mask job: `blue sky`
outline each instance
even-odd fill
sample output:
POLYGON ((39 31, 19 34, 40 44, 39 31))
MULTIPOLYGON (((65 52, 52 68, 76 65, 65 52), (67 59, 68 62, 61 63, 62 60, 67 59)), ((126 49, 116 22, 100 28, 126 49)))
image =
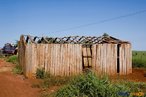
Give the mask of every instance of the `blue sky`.
POLYGON ((63 31, 63 29, 71 28, 77 26, 101 21, 102 20, 108 19, 132 13, 143 10, 146 10, 146 0, 0 0, 0 47, 2 47, 5 43, 10 42, 15 43, 15 40, 19 40, 20 35, 23 34, 29 34, 33 36, 37 35, 38 36, 47 36, 56 37, 80 35, 80 36, 84 35, 85 36, 99 36, 106 32, 110 35, 123 40, 127 40, 131 42, 132 44, 132 49, 135 50, 146 50, 146 42, 145 44, 146 36, 146 12, 132 16, 102 23, 98 24, 70 30, 63 31))

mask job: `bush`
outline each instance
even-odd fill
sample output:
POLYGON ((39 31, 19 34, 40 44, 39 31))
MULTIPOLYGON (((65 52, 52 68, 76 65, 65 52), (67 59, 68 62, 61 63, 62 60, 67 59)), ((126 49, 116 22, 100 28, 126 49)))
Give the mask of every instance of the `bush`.
POLYGON ((8 57, 8 59, 6 61, 11 63, 19 65, 18 64, 18 56, 16 55, 15 55, 8 57))
POLYGON ((101 78, 96 76, 96 75, 91 72, 90 72, 87 74, 81 75, 73 80, 72 82, 58 90, 55 95, 57 97, 120 97, 119 93, 122 92, 126 92, 127 94, 131 92, 137 92, 142 90, 137 86, 138 84, 131 82, 125 82, 115 83, 109 82, 111 81, 107 78, 109 77, 101 77, 101 78))
POLYGON ((64 84, 70 81, 71 77, 65 77, 57 76, 53 76, 47 72, 45 72, 44 68, 40 68, 42 69, 38 68, 36 72, 36 78, 41 79, 43 79, 43 83, 40 85, 44 88, 49 88, 51 86, 56 86, 64 84))
POLYGON ((44 79, 45 77, 45 72, 44 68, 40 68, 42 69, 38 68, 36 71, 36 78, 40 79, 44 79))

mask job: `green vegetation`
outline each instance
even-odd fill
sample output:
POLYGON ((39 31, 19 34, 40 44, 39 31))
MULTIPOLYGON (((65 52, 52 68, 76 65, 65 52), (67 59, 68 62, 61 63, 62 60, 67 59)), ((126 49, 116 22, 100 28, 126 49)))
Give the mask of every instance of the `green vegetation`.
POLYGON ((121 96, 117 93, 124 92, 128 92, 126 93, 133 92, 138 92, 143 90, 139 87, 137 86, 142 85, 144 88, 146 85, 142 83, 125 82, 112 83, 108 78, 109 77, 101 77, 103 78, 98 77, 91 72, 90 72, 87 74, 81 75, 70 83, 71 84, 66 85, 59 90, 57 92, 55 95, 57 97, 119 97, 121 96))
POLYGON ((138 67, 139 68, 143 67, 146 68, 146 51, 133 51, 132 54, 132 63, 133 67, 138 67))
MULTIPOLYGON (((58 90, 55 92, 50 94, 46 91, 45 90, 42 94, 42 97, 125 97, 123 96, 130 97, 138 97, 131 94, 129 93, 133 93, 144 92, 144 89, 146 89, 146 85, 145 83, 141 83, 124 81, 118 81, 110 82, 112 81, 107 78, 109 77, 103 76, 105 77, 97 76, 94 73, 90 72, 89 72, 75 77, 70 79, 72 79, 72 80, 62 83, 63 87, 62 87, 58 90)), ((53 82, 53 80, 51 81, 47 81, 49 84, 49 82, 53 82)), ((56 83, 55 81, 54 79, 54 83, 56 83)), ((143 97, 142 95, 141 97, 143 97)), ((53 85, 54 87, 54 84, 53 85)))
POLYGON ((36 78, 40 79, 44 79, 46 75, 44 68, 39 69, 38 67, 36 73, 36 78))
POLYGON ((8 57, 6 61, 14 64, 18 64, 18 56, 17 55, 13 55, 13 56, 8 57))
POLYGON ((21 65, 18 64, 18 56, 16 55, 11 56, 7 57, 6 61, 11 63, 14 64, 15 64, 15 66, 12 70, 13 73, 16 74, 23 74, 22 68, 21 65))
POLYGON ((12 70, 13 73, 16 74, 23 74, 22 67, 18 64, 16 65, 15 66, 12 70))
POLYGON ((68 83, 72 77, 68 77, 54 76, 50 75, 47 71, 46 73, 44 69, 37 69, 36 76, 36 78, 41 79, 43 79, 43 83, 41 85, 42 88, 49 88, 51 86, 58 86, 68 83))

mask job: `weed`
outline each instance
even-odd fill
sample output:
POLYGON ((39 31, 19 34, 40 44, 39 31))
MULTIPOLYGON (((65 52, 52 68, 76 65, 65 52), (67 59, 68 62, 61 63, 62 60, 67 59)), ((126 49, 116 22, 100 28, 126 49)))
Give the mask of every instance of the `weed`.
POLYGON ((42 69, 38 68, 36 71, 36 78, 40 79, 44 79, 45 77, 45 72, 44 68, 40 68, 42 69))
POLYGON ((5 61, 18 65, 18 56, 16 55, 15 55, 8 57, 9 58, 5 61))
POLYGON ((104 77, 100 78, 93 73, 91 72, 87 73, 89 74, 84 74, 79 76, 72 81, 67 85, 66 85, 57 91, 55 95, 57 97, 119 97, 121 96, 117 93, 123 92, 127 93, 127 94, 131 92, 135 92, 142 91, 142 89, 138 87, 139 84, 131 82, 125 82, 113 83, 107 78, 109 77, 104 77))
POLYGON ((17 64, 16 66, 15 64, 15 66, 12 70, 13 73, 16 74, 23 74, 22 67, 21 66, 17 64))

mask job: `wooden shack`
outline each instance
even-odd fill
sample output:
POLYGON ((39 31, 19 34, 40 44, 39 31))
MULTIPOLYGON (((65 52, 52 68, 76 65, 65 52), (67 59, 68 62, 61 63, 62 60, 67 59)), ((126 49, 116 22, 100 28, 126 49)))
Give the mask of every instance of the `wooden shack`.
POLYGON ((117 74, 124 75, 131 73, 132 73, 132 57, 131 44, 127 41, 123 41, 121 40, 108 35, 104 35, 99 37, 90 37, 80 36, 82 37, 76 36, 64 37, 60 38, 56 37, 57 38, 47 37, 34 37, 27 35, 23 35, 20 38, 18 54, 19 52, 19 62, 21 66, 22 64, 23 70, 23 71, 26 77, 31 77, 35 76, 35 75, 37 68, 44 68, 45 71, 50 73, 51 75, 58 76, 70 76, 74 75, 81 74, 85 68, 89 68, 91 69, 98 74, 104 74, 113 75, 117 74))

